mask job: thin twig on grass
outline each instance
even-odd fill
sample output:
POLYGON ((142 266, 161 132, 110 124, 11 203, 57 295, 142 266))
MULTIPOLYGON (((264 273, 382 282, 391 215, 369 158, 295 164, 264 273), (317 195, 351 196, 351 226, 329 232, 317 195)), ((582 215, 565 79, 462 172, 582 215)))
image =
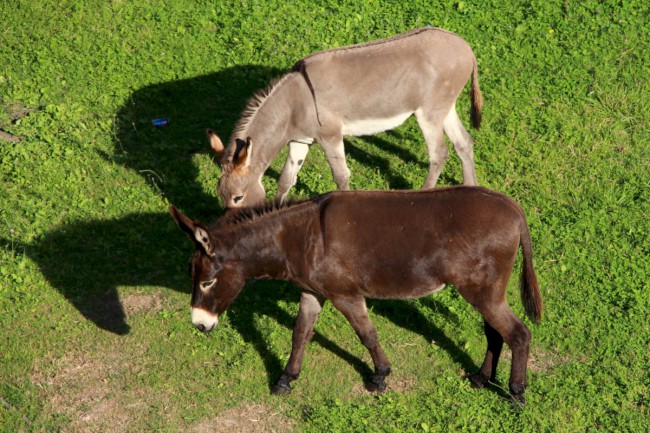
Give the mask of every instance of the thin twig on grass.
POLYGON ((12 134, 6 132, 2 130, 0 130, 0 139, 12 142, 20 142, 21 140, 21 138, 12 134))
POLYGON ((15 407, 9 403, 2 397, 0 397, 0 400, 3 404, 8 410, 13 410, 20 414, 23 419, 28 425, 32 425, 32 421, 23 414, 15 407))

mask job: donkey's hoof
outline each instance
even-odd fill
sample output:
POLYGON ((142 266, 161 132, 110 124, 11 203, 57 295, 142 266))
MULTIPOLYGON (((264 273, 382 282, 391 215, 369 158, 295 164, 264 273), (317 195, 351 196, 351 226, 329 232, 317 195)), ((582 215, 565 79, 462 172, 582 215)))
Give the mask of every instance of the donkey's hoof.
POLYGON ((279 382, 272 388, 271 393, 275 395, 285 395, 291 393, 292 390, 289 384, 283 382, 279 382))
POLYGON ((369 381, 369 382, 366 383, 366 389, 370 392, 382 392, 386 390, 387 386, 384 376, 372 376, 369 381))
POLYGON ((510 399, 512 403, 516 406, 521 407, 525 406, 526 401, 525 400, 524 393, 526 385, 516 384, 510 384, 510 399))
POLYGON ((514 407, 523 408, 526 404, 526 400, 524 395, 523 393, 521 394, 510 394, 510 400, 514 407))
POLYGON ((479 372, 479 373, 472 374, 467 376, 467 377, 470 381, 471 385, 472 388, 477 389, 481 389, 485 387, 488 383, 489 382, 489 378, 483 375, 479 372))

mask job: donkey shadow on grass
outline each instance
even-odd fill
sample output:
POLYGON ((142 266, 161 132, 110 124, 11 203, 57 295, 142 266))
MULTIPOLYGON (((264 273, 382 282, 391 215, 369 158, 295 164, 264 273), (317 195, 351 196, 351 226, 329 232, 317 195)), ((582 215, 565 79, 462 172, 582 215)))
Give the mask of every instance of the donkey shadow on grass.
MULTIPOLYGON (((345 152, 361 164, 371 168, 379 168, 382 176, 386 178, 389 188, 398 190, 409 189, 419 189, 423 184, 414 184, 392 169, 390 160, 375 153, 365 151, 350 140, 345 139, 345 152)), ((359 138, 372 146, 384 152, 390 153, 396 156, 401 160, 422 171, 422 181, 423 183, 430 166, 425 161, 417 156, 412 149, 397 145, 379 135, 365 136, 359 138)), ((456 185, 461 183, 450 171, 451 164, 445 164, 446 169, 441 172, 438 182, 439 184, 456 185)), ((384 133, 397 140, 401 140, 403 136, 399 131, 391 130, 384 133)), ((424 154, 426 150, 426 145, 422 136, 421 138, 421 150, 424 154)), ((355 177, 354 172, 350 176, 355 177)))
MULTIPOLYGON (((217 157, 212 153, 205 131, 207 127, 216 130, 222 138, 230 135, 249 97, 257 90, 264 87, 274 77, 284 72, 276 68, 250 65, 241 65, 203 76, 147 86, 133 93, 118 111, 115 117, 115 146, 113 154, 102 155, 108 160, 139 173, 152 187, 156 192, 165 195, 175 206, 188 212, 196 218, 207 220, 213 219, 221 210, 216 194, 216 182, 206 188, 200 183, 198 168, 193 160, 195 154, 205 153, 211 156, 214 163, 214 170, 218 172, 217 157), (151 120, 165 118, 170 122, 166 126, 155 127, 151 120)), ((279 173, 272 169, 267 174, 278 179, 279 173)))
MULTIPOLYGON (((16 251, 24 251, 37 265, 51 286, 55 287, 83 316, 100 328, 119 335, 127 335, 130 330, 127 314, 119 297, 118 286, 160 286, 186 293, 189 306, 191 284, 187 266, 193 248, 167 213, 139 213, 116 219, 81 222, 52 231, 31 244, 13 246, 16 251)), ((280 307, 280 301, 299 302, 298 289, 285 290, 292 285, 285 282, 255 281, 248 283, 227 313, 231 326, 258 352, 266 368, 270 389, 284 370, 284 361, 271 350, 255 318, 256 313, 274 321, 291 331, 296 317, 280 307)), ((395 324, 422 336, 425 341, 435 340, 466 372, 475 371, 478 367, 455 343, 425 317, 415 306, 403 301, 383 301, 368 301, 374 314, 384 316, 395 324)), ((364 380, 373 375, 368 360, 362 360, 316 330, 312 343, 320 345, 352 366, 364 380)), ((455 316, 443 305, 426 297, 423 302, 449 320, 456 321, 455 316)), ((380 336, 381 341, 388 344, 390 336, 380 336)), ((8 240, 0 239, 2 245, 11 244, 8 240)), ((191 326, 188 314, 187 327, 191 326)), ((362 344, 355 339, 354 344, 362 344)))
MULTIPOLYGON (((215 194, 206 191, 199 180, 198 169, 192 160, 194 153, 210 153, 205 133, 205 127, 212 127, 222 136, 229 136, 247 100, 256 90, 265 86, 271 78, 284 72, 273 68, 254 66, 237 66, 209 75, 148 86, 133 93, 115 115, 115 148, 113 154, 102 154, 107 160, 137 172, 159 193, 193 217, 208 222, 217 218, 222 212, 215 194), (152 125, 152 118, 169 118, 169 126, 157 128, 152 125)), ((190 246, 167 213, 135 213, 116 219, 83 221, 57 228, 30 244, 18 246, 36 263, 47 280, 87 319, 106 331, 121 335, 129 334, 128 318, 117 291, 119 286, 160 286, 187 293, 189 302, 190 281, 187 272, 187 264, 191 253, 190 246)), ((284 369, 283 361, 270 351, 253 318, 253 312, 262 314, 291 329, 295 319, 278 305, 282 293, 272 290, 275 283, 261 282, 244 290, 229 313, 230 322, 245 340, 251 343, 264 361, 271 388, 284 369), (264 293, 264 302, 249 302, 257 291, 264 293)), ((397 301, 372 302, 374 311, 400 326, 420 334, 427 340, 436 340, 465 371, 477 371, 477 366, 455 343, 434 326, 413 306, 397 301)), ((313 341, 348 362, 366 379, 372 372, 366 363, 316 331, 313 341)), ((362 163, 389 171, 387 160, 367 154, 348 144, 347 150, 362 163)), ((407 150, 400 149, 380 138, 369 137, 370 143, 417 163, 417 158, 407 150)), ((392 188, 410 188, 409 183, 398 175, 389 179, 392 188)), ((270 169, 266 174, 277 179, 280 174, 270 169)), ((8 240, 0 239, 3 245, 11 244, 8 240)))

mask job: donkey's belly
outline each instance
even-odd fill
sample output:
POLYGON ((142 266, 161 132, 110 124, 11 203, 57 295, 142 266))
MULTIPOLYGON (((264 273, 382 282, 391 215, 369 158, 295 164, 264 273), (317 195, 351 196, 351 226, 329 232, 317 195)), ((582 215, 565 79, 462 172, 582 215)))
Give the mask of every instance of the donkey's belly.
POLYGON ((393 299, 417 299, 439 291, 445 288, 447 284, 420 284, 416 285, 402 284, 380 284, 374 284, 370 287, 366 288, 364 296, 368 298, 393 299))
POLYGON ((342 126, 342 134, 355 136, 372 135, 381 132, 393 129, 402 124, 412 113, 408 111, 408 113, 399 114, 395 116, 383 118, 369 118, 344 122, 342 126))
POLYGON ((411 299, 418 298, 434 293, 438 292, 445 288, 446 284, 445 283, 433 286, 419 286, 413 287, 403 291, 401 296, 398 298, 403 299, 411 299))

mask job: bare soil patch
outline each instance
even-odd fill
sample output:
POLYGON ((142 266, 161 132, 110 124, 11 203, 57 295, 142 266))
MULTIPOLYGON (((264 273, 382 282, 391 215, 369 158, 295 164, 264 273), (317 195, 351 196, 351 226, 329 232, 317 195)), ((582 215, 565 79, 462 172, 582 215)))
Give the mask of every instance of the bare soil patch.
POLYGON ((0 140, 2 140, 17 143, 22 141, 21 138, 6 131, 4 129, 15 124, 17 120, 27 116, 30 112, 30 109, 25 105, 17 103, 7 104, 0 107, 0 111, 5 113, 5 116, 0 116, 0 140))
POLYGON ((236 433, 289 432, 293 430, 295 422, 283 414, 265 405, 254 405, 246 404, 239 407, 234 408, 224 412, 219 416, 213 419, 205 420, 201 421, 190 428, 188 432, 195 433, 236 433))
MULTIPOLYGON (((572 358, 568 355, 561 355, 553 352, 537 351, 529 353, 529 361, 528 366, 531 372, 540 373, 548 372, 564 364, 571 362, 572 358)), ((584 359, 579 359, 575 362, 584 362, 584 359)))
POLYGON ((138 366, 131 362, 130 357, 113 347, 107 347, 99 351, 77 349, 66 353, 63 357, 40 360, 35 363, 35 371, 32 377, 33 382, 43 390, 43 395, 51 409, 51 413, 62 415, 70 420, 64 431, 69 433, 99 431, 108 431, 116 433, 133 431, 133 423, 146 414, 147 407, 145 395, 138 389, 125 386, 138 371, 138 366))
POLYGON ((162 295, 157 292, 155 293, 141 293, 128 295, 121 298, 122 305, 128 316, 141 313, 145 313, 151 311, 159 311, 162 307, 162 295))

